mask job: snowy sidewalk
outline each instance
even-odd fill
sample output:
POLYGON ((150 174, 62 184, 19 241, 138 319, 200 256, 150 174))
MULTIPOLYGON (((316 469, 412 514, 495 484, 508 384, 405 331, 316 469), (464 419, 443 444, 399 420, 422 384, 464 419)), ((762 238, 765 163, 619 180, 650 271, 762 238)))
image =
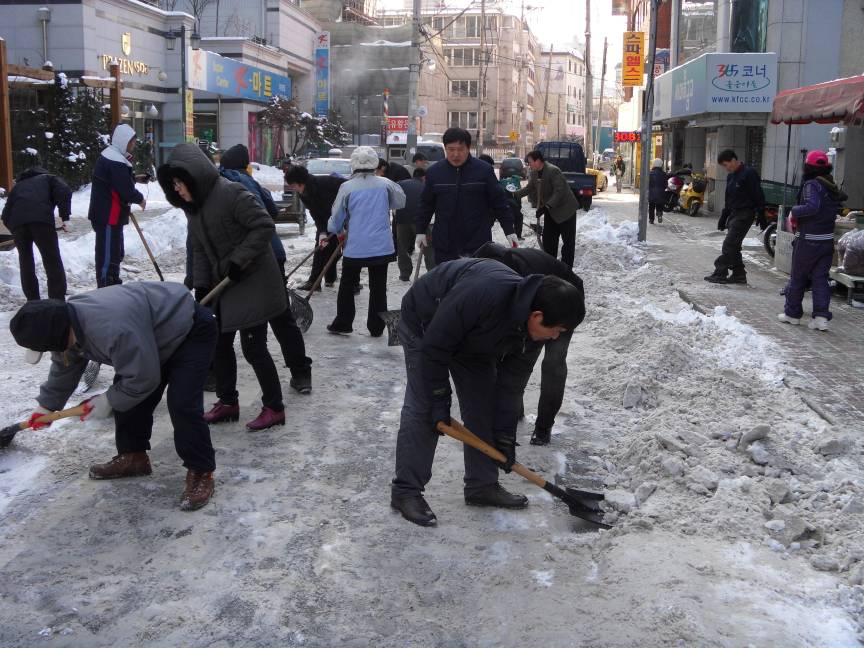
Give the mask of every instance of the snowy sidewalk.
MULTIPOLYGON (((729 313, 776 341, 784 352, 783 359, 807 377, 788 378, 793 387, 803 389, 818 411, 832 423, 848 414, 861 425, 864 420, 864 311, 847 305, 843 293, 836 293, 832 301, 833 320, 828 334, 807 330, 811 305, 809 291, 804 298, 805 317, 798 328, 777 322, 777 314, 783 312, 784 298, 779 294, 789 277, 774 269, 772 259, 764 252, 755 227, 745 241, 744 255, 748 273, 748 286, 721 286, 704 282, 703 277, 713 271, 713 260, 719 253, 724 233, 717 231, 715 218, 706 216, 695 218, 675 213, 664 215, 663 225, 648 226, 649 259, 666 267, 677 276, 682 297, 698 309, 708 312, 725 305, 729 313)), ((612 220, 635 220, 638 207, 638 195, 622 194, 614 197, 614 201, 603 205, 612 220)))

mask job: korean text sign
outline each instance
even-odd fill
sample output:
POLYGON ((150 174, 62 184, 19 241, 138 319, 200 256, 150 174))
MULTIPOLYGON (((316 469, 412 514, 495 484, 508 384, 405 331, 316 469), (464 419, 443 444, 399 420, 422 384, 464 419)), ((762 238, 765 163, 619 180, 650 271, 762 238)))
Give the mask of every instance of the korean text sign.
POLYGON ((636 31, 634 32, 624 32, 623 45, 622 74, 622 85, 625 87, 641 87, 643 84, 645 49, 643 32, 636 31))

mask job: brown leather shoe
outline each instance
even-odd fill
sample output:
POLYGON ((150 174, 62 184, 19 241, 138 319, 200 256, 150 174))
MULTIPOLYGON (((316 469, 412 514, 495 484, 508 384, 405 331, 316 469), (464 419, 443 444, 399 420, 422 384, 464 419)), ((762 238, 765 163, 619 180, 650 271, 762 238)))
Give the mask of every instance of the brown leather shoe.
POLYGON ((203 507, 208 503, 214 492, 215 488, 215 481, 213 476, 213 472, 197 472, 190 469, 187 473, 185 487, 180 506, 181 510, 190 511, 196 510, 203 507))
POLYGON ((151 466, 147 452, 131 452, 117 455, 107 462, 102 464, 95 464, 90 467, 89 474, 90 478, 96 480, 111 479, 131 477, 149 476, 152 472, 151 466))

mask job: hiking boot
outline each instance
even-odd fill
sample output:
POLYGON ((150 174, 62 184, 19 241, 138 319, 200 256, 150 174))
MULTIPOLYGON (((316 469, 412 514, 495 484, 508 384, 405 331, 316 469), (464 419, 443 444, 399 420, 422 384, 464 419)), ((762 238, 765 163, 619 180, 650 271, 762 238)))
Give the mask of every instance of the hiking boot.
POLYGON ((260 431, 278 425, 284 425, 285 421, 285 414, 284 410, 278 411, 265 406, 262 409, 258 417, 246 425, 247 429, 251 431, 260 431))
POLYGON ((437 523, 437 518, 425 500, 420 494, 415 496, 399 497, 391 496, 391 507, 395 510, 401 513, 402 517, 415 524, 422 526, 435 526, 437 523))
POLYGON ((399 278, 400 281, 405 282, 409 282, 411 278, 410 276, 402 275, 400 275, 399 278))
POLYGON ((329 280, 325 280, 324 285, 327 287, 332 287, 335 285, 336 281, 336 279, 335 279, 331 281, 329 280))
POLYGON ((535 426, 530 442, 531 445, 540 446, 544 446, 549 445, 551 438, 551 429, 538 426, 535 426))
POLYGON ((350 327, 344 328, 346 327, 337 326, 334 322, 326 327, 329 332, 336 335, 341 335, 346 336, 352 333, 353 329, 350 327))
POLYGON ((723 284, 727 282, 727 274, 719 274, 715 272, 711 274, 704 277, 704 280, 711 283, 723 284))
POLYGON ((294 389, 298 393, 306 395, 311 394, 312 388, 311 371, 292 375, 290 382, 290 387, 294 389))
POLYGON ((233 405, 222 403, 221 400, 214 404, 210 411, 206 412, 203 417, 205 422, 209 424, 217 424, 225 422, 235 422, 239 420, 239 415, 240 411, 239 404, 233 404, 233 405))
POLYGON ((187 511, 191 511, 199 509, 206 505, 210 500, 215 490, 215 481, 213 477, 213 472, 198 472, 190 469, 187 473, 184 492, 181 501, 180 506, 181 510, 187 511))
POLYGON ((116 455, 108 462, 101 464, 93 464, 89 471, 89 478, 96 480, 102 480, 132 477, 148 476, 153 473, 147 452, 132 452, 116 455))
POLYGON ((796 326, 800 324, 800 318, 794 318, 789 316, 784 313, 778 314, 778 320, 783 323, 785 323, 796 326))
POLYGON ((523 495, 510 493, 498 483, 476 492, 470 495, 466 494, 465 499, 466 504, 473 506, 493 507, 511 509, 521 509, 526 507, 528 503, 527 497, 523 495))
POLYGON ((817 330, 825 332, 829 330, 829 321, 826 317, 818 316, 811 319, 807 327, 812 330, 817 330))

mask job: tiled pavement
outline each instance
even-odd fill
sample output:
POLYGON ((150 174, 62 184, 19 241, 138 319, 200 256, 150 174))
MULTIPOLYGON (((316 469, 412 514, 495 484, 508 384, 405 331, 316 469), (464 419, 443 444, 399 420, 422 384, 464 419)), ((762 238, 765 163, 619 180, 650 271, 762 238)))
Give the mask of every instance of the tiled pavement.
MULTIPOLYGON (((666 214, 662 225, 648 226, 649 256, 652 262, 663 264, 680 276, 678 286, 683 297, 697 308, 712 311, 715 306, 726 305, 729 313, 775 341, 787 355, 786 361, 803 375, 788 379, 792 386, 803 387, 801 393, 813 408, 831 422, 851 421, 861 425, 860 431, 864 432, 864 310, 846 305, 845 292, 836 292, 832 304, 833 319, 828 334, 809 330, 806 325, 809 320, 810 294, 805 295, 805 317, 799 327, 778 323, 777 316, 783 309, 783 298, 779 293, 788 277, 773 268, 773 261, 762 249, 757 227, 753 229, 745 245, 745 262, 748 272, 748 286, 721 286, 707 283, 702 278, 713 270, 713 259, 718 255, 723 234, 717 231, 715 218, 707 216, 693 218, 680 214, 666 214)), ((638 197, 632 194, 613 194, 606 194, 595 203, 605 209, 611 221, 636 220, 638 197)))

